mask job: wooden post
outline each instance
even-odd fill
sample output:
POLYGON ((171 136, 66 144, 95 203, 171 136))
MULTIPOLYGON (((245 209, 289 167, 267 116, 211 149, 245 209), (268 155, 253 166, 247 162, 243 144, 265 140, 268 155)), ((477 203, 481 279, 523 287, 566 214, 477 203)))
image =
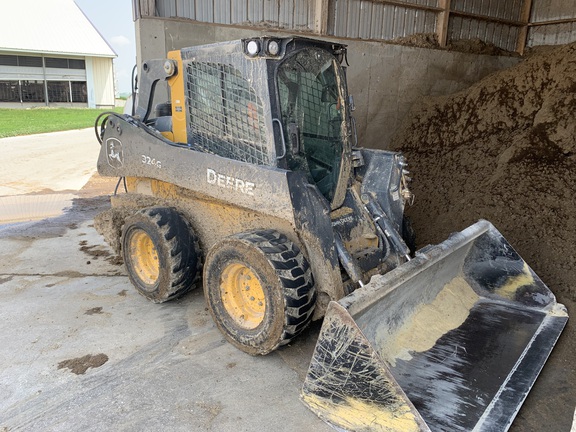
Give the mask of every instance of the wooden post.
POLYGON ((438 13, 437 20, 436 31, 438 38, 439 45, 442 47, 445 47, 447 43, 447 35, 448 27, 450 16, 450 4, 451 0, 439 0, 438 6, 443 10, 438 13))
POLYGON ((315 5, 314 22, 314 32, 320 35, 324 35, 327 33, 328 21, 328 6, 329 0, 315 0, 314 5, 315 5))
POLYGON ((145 17, 154 16, 155 14, 155 0, 137 0, 139 1, 140 11, 140 15, 141 17, 145 17))
POLYGON ((527 42, 528 34, 528 30, 532 5, 532 0, 524 0, 522 7, 521 13, 520 20, 523 24, 519 31, 517 43, 517 52, 522 55, 523 55, 527 42))

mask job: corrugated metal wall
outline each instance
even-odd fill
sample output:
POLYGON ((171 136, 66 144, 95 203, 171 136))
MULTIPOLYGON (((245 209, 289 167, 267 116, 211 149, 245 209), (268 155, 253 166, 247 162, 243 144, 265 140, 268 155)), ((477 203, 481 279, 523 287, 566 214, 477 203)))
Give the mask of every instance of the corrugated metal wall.
POLYGON ((484 42, 492 44, 504 50, 515 51, 518 45, 518 40, 522 23, 522 13, 524 5, 524 0, 503 1, 499 0, 477 0, 472 2, 464 0, 452 0, 451 5, 451 16, 448 28, 448 40, 470 40, 479 39, 484 42))
POLYGON ((565 44, 576 41, 576 0, 533 0, 532 11, 530 20, 531 24, 528 34, 528 46, 565 44))
MULTIPOLYGON (((174 17, 187 18, 203 22, 222 24, 253 25, 310 32, 325 28, 325 34, 345 38, 376 40, 393 40, 418 34, 437 35, 439 41, 479 40, 508 51, 523 51, 527 39, 529 46, 545 44, 559 44, 576 41, 576 0, 398 0, 155 0, 154 15, 162 17, 174 17), (447 27, 440 17, 448 15, 447 27), (327 16, 320 11, 324 3, 327 16)), ((151 0, 134 0, 137 5, 139 1, 142 10, 151 11, 151 0)))
POLYGON ((367 39, 391 40, 419 33, 435 33, 437 11, 411 7, 413 5, 437 7, 438 0, 413 0, 404 5, 365 0, 330 0, 329 7, 328 33, 334 36, 367 39))
POLYGON ((163 17, 178 17, 192 19, 203 22, 222 24, 255 24, 288 29, 313 31, 313 26, 315 14, 315 3, 307 0, 244 0, 240 1, 234 0, 156 0, 156 15, 163 17))

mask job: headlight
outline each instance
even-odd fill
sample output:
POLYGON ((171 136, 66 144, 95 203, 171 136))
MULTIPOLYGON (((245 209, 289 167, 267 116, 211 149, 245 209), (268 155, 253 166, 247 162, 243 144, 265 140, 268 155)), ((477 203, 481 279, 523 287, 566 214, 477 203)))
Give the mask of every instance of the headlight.
POLYGON ((247 54, 252 57, 256 56, 259 53, 260 49, 260 45, 258 41, 254 40, 251 40, 247 43, 246 48, 247 54))
POLYGON ((278 55, 280 51, 280 47, 277 41, 276 40, 272 40, 268 42, 267 49, 268 54, 274 56, 278 55))

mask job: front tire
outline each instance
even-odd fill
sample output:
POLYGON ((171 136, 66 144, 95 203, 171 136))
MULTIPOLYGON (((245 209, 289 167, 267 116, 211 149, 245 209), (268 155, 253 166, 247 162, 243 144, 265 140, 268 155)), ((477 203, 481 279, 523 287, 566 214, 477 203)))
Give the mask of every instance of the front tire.
POLYGON ((264 355, 289 342, 301 332, 309 323, 315 306, 316 294, 310 266, 298 247, 283 235, 273 230, 261 230, 236 235, 226 238, 212 248, 206 258, 204 269, 204 290, 210 312, 219 329, 229 341, 239 349, 252 355, 264 355))
POLYGON ((141 210, 126 219, 122 232, 122 254, 130 280, 140 294, 155 303, 161 303, 180 296, 194 288, 200 275, 201 263, 200 251, 197 238, 187 220, 174 209, 162 207, 153 207, 141 210))

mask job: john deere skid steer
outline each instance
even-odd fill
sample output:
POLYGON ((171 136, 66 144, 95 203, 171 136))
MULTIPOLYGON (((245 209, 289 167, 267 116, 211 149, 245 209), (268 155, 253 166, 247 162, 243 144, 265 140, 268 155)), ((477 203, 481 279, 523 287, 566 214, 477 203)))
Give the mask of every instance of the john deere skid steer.
POLYGON ((483 220, 439 244, 411 254, 411 234, 402 213, 406 202, 412 200, 403 156, 397 153, 357 148, 352 99, 348 96, 343 61, 346 57, 345 45, 302 38, 261 37, 171 51, 166 59, 146 61, 141 67, 138 99, 130 116, 111 113, 96 123, 101 147, 97 168, 101 175, 121 177, 126 192, 112 196, 110 209, 98 217, 97 224, 107 241, 122 255, 131 281, 140 293, 155 303, 170 300, 202 284, 212 318, 229 342, 251 355, 267 354, 296 337, 312 320, 325 318, 301 399, 325 421, 344 430, 507 430, 567 321, 567 311, 492 225, 483 220), (154 106, 154 93, 158 83, 169 85, 170 101, 154 106))

